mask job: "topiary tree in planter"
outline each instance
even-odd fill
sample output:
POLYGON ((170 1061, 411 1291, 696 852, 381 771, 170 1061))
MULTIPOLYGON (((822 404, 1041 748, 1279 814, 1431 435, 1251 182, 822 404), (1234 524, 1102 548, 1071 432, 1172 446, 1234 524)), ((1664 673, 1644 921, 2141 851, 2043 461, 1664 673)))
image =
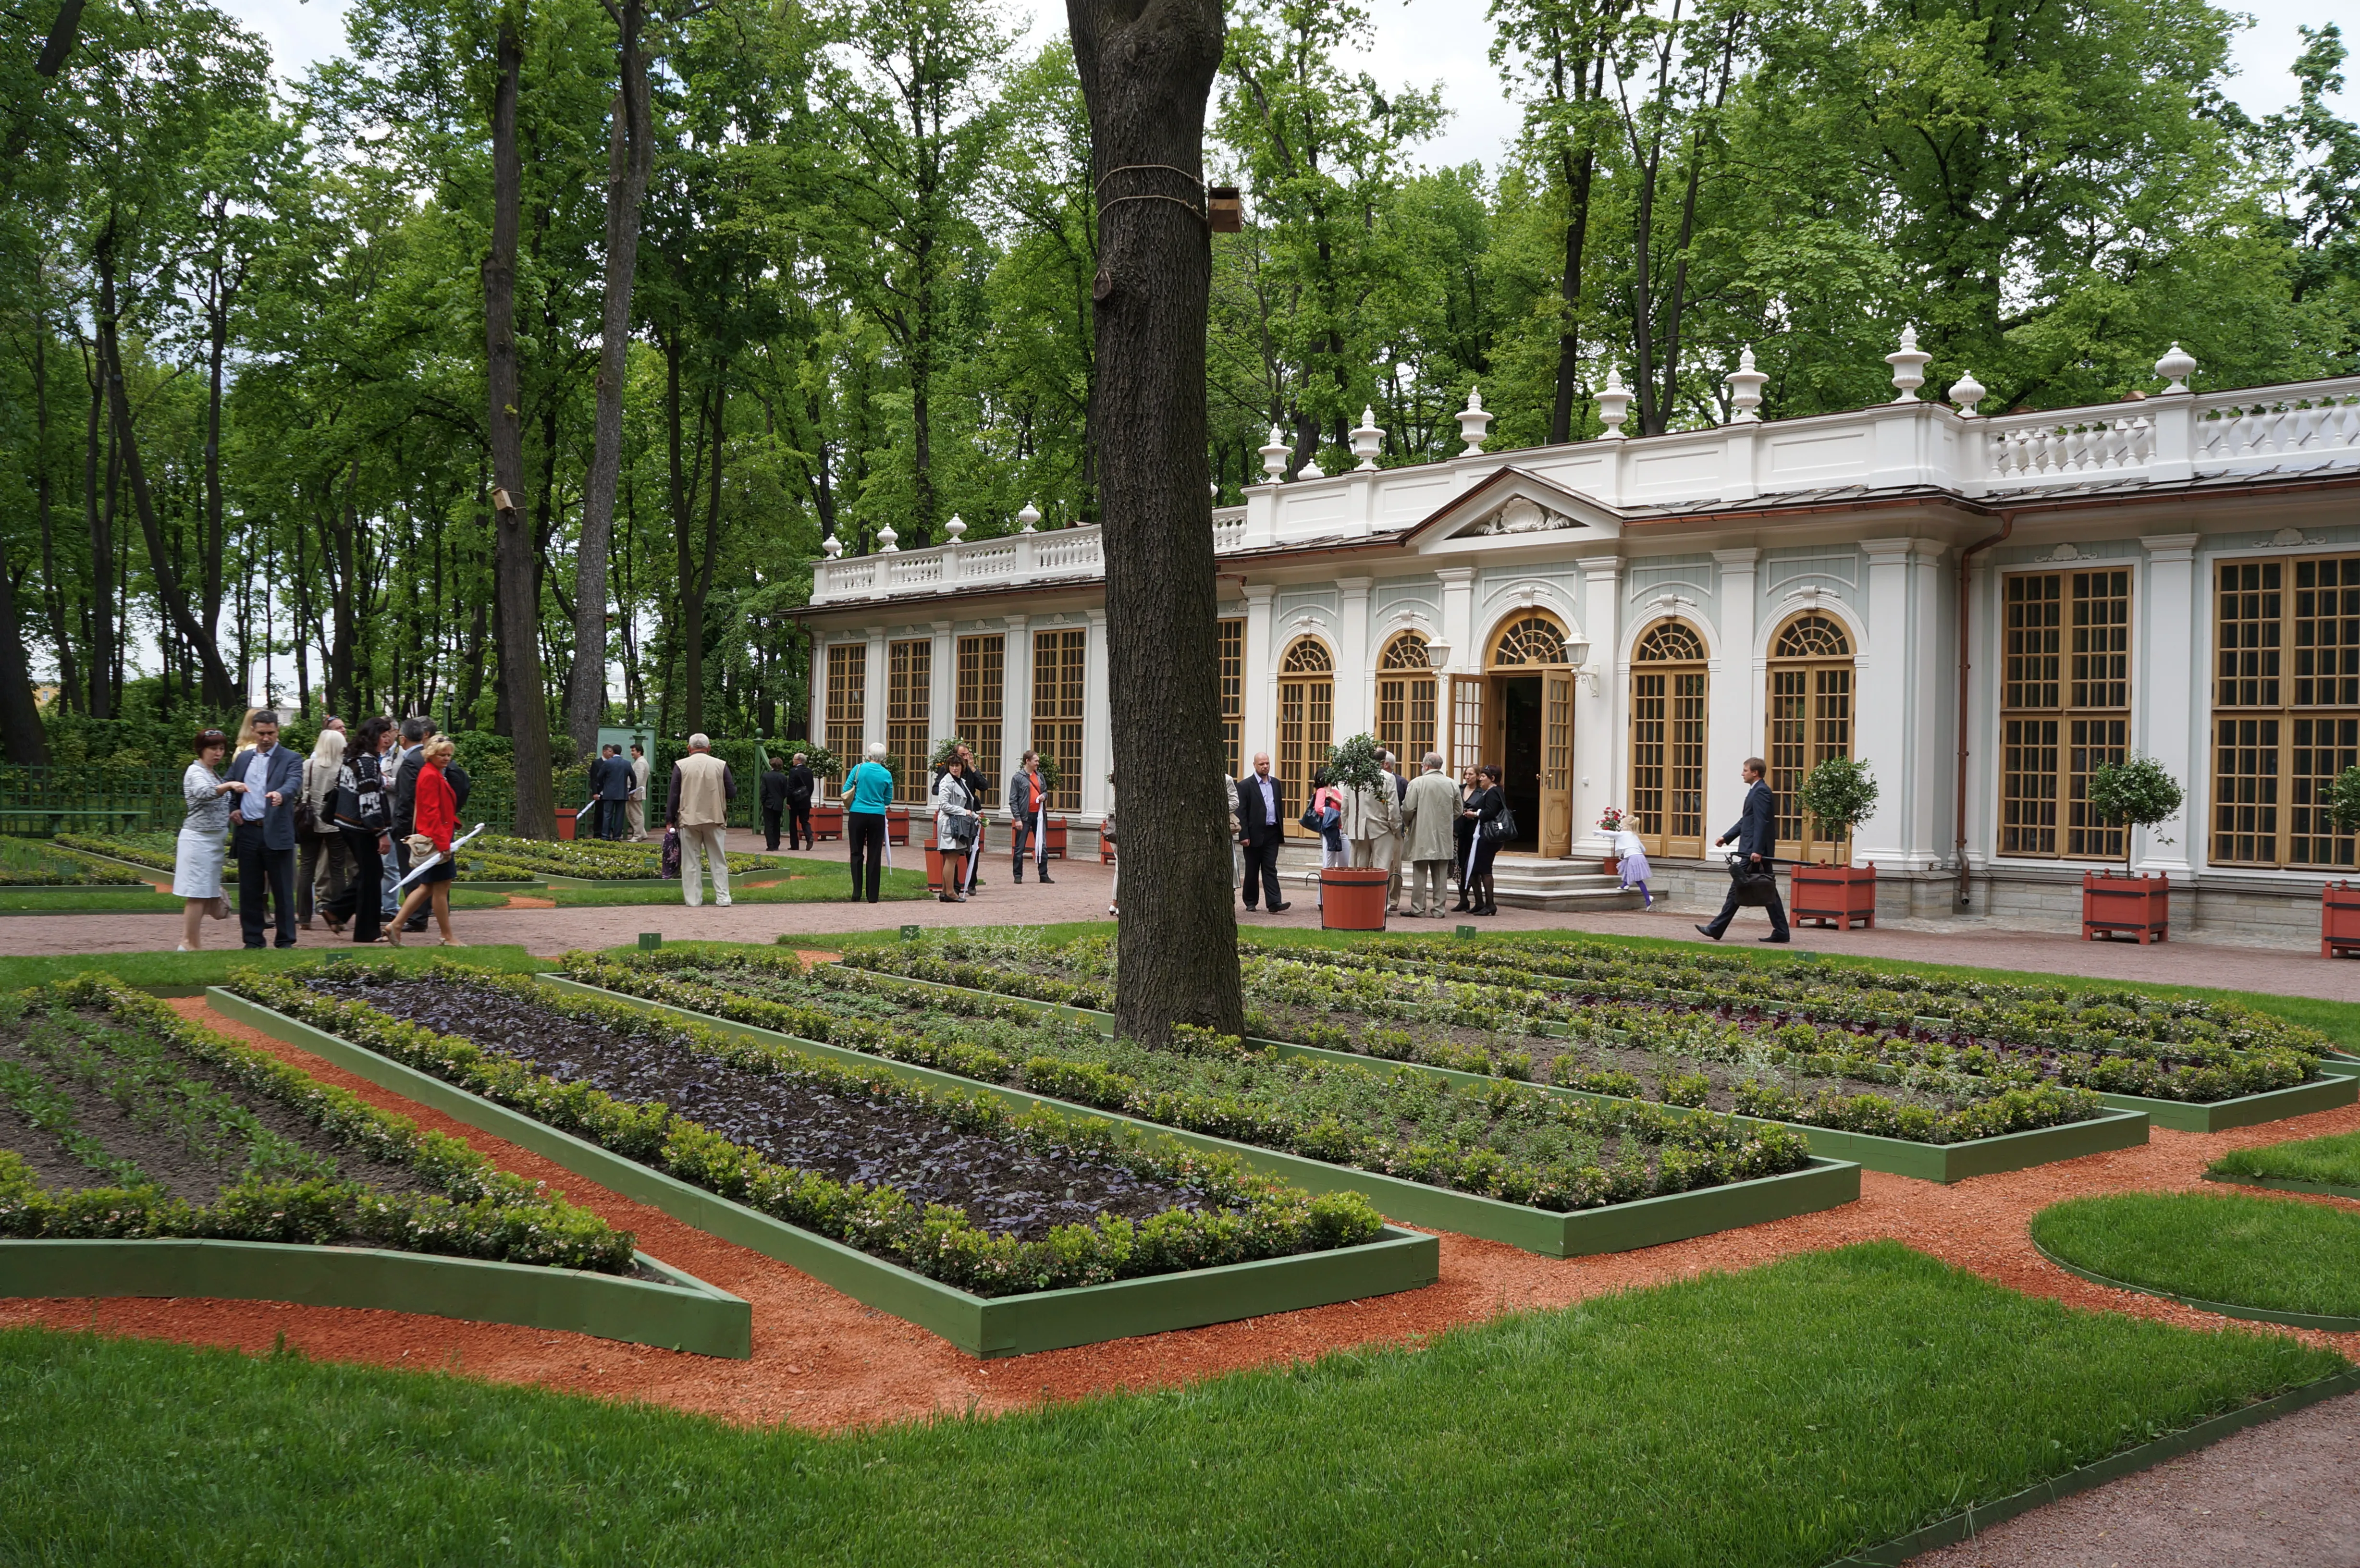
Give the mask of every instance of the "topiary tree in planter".
POLYGON ((2331 787, 2329 803, 2331 819, 2338 832, 2349 833, 2360 830, 2360 765, 2347 768, 2334 779, 2331 787))
POLYGON ((1329 747, 1325 765, 1331 782, 1342 789, 1374 789, 1387 779, 1382 765, 1382 751, 1371 735, 1364 732, 1329 747))
POLYGON ((1880 791, 1868 765, 1847 755, 1826 757, 1806 777, 1797 794, 1797 805, 1813 819, 1821 836, 1832 842, 1850 841, 1854 827, 1872 817, 1880 791))
MULTIPOLYGON (((1383 930, 1386 917, 1386 894, 1390 878, 1384 867, 1356 868, 1327 867, 1321 871, 1323 928, 1349 930, 1383 930)), ((1389 787, 1389 776, 1382 768, 1382 749, 1371 735, 1363 732, 1328 747, 1325 766, 1328 782, 1342 790, 1374 790, 1389 787)))
MULTIPOLYGON (((2122 762, 2102 765, 2090 775, 2085 797, 2093 813, 2103 822, 2152 830, 2179 814, 2185 797, 2181 787, 2156 758, 2134 754, 2122 762)), ((2176 841, 2158 833, 2155 842, 2169 845, 2176 841)), ((2125 833, 2125 860, 2130 859, 2130 841, 2125 833)))
MULTIPOLYGON (((2152 830, 2179 814, 2185 797, 2180 786, 2156 758, 2133 754, 2122 762, 2103 765, 2091 773, 2085 797, 2093 815, 2102 822, 2152 830)), ((2169 877, 2127 877, 2106 873, 2083 876, 2083 939, 2133 935, 2143 944, 2169 937, 2169 877)), ((2125 864, 2131 858, 2131 839, 2125 832, 2125 864)), ((2157 834, 2158 844, 2171 844, 2172 838, 2157 834)))
POLYGON ((841 758, 825 745, 810 741, 789 743, 789 756, 799 749, 805 755, 807 766, 817 780, 834 780, 843 778, 845 767, 841 758))
MULTIPOLYGON (((1791 872, 1791 919, 1848 930, 1858 924, 1873 929, 1875 922, 1875 870, 1873 863, 1861 866, 1797 863, 1791 872)), ((1807 775, 1797 793, 1797 805, 1812 818, 1820 836, 1833 843, 1848 843, 1856 825, 1872 816, 1880 791, 1868 765, 1848 755, 1826 757, 1807 775)))

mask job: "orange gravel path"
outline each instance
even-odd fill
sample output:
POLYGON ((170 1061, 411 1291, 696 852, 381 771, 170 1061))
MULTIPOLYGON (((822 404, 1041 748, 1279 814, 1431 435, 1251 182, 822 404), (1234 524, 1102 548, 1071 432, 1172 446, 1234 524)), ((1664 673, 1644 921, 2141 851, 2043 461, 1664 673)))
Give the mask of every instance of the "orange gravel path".
MULTIPOLYGON (((1516 1309, 1560 1306, 1598 1294, 1874 1238, 1892 1237, 2022 1291, 2198 1328, 2220 1329, 2231 1322, 2154 1298, 2098 1287, 2056 1269, 2034 1252, 2026 1232, 2030 1214, 2059 1199, 2095 1191, 2191 1189, 2208 1162, 2230 1148, 2360 1128, 2360 1105, 2213 1136, 2157 1130, 2147 1147, 1945 1186, 1875 1172, 1864 1172, 1862 1200, 1841 1208, 1631 1253, 1557 1261, 1487 1241, 1443 1234, 1440 1281, 1422 1290, 1271 1317, 999 1361, 977 1361, 920 1329, 859 1304, 784 1264, 711 1236, 214 1013, 200 997, 170 1004, 185 1015, 432 1128, 464 1137, 490 1159, 636 1232, 642 1249, 749 1301, 754 1312, 754 1359, 744 1364, 564 1334, 387 1312, 204 1300, 0 1300, 0 1324, 30 1323, 264 1351, 279 1336, 316 1358, 454 1368, 483 1378, 661 1403, 749 1424, 783 1421, 820 1431, 963 1410, 994 1410, 1100 1391, 1166 1386, 1362 1344, 1396 1342, 1516 1309)), ((2360 1360, 2360 1335, 2265 1329, 2292 1334, 2360 1360)))

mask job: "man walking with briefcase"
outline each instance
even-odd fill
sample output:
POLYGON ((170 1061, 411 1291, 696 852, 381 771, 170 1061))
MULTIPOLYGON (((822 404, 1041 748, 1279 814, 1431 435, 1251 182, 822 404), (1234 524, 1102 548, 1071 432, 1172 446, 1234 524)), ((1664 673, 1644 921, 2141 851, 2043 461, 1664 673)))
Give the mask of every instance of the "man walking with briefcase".
POLYGON ((1736 842, 1737 856, 1732 861, 1732 887, 1721 912, 1710 922, 1695 928, 1711 940, 1721 941, 1741 906, 1758 905, 1765 909, 1772 924, 1771 933, 1759 941, 1779 943, 1790 942, 1789 926, 1777 887, 1775 861, 1776 809, 1775 796, 1764 780, 1767 767, 1763 758, 1752 757, 1743 764, 1748 788, 1740 820, 1716 842, 1716 846, 1736 842))

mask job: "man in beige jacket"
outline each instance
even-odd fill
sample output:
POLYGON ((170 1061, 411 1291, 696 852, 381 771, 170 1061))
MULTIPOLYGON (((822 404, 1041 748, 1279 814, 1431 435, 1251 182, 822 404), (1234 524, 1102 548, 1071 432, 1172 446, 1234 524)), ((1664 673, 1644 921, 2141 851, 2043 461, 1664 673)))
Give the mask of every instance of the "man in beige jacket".
POLYGON ((1459 790, 1442 771, 1443 759, 1437 752, 1426 755, 1420 777, 1411 782, 1402 804, 1407 856, 1413 866, 1411 913, 1415 916, 1443 917, 1449 866, 1455 853, 1454 829, 1459 811, 1459 790))
POLYGON ((1345 793, 1340 826, 1349 850, 1349 866, 1356 868, 1386 868, 1393 854, 1392 842, 1399 833, 1402 821, 1401 806, 1391 773, 1382 773, 1377 785, 1365 789, 1355 788, 1345 793))
POLYGON ((681 842, 681 877, 684 903, 693 909, 703 903, 703 865, 709 862, 716 907, 731 906, 724 839, 727 804, 735 795, 734 777, 726 762, 711 755, 709 738, 700 732, 688 737, 688 754, 677 761, 672 774, 668 801, 667 824, 678 829, 681 842))

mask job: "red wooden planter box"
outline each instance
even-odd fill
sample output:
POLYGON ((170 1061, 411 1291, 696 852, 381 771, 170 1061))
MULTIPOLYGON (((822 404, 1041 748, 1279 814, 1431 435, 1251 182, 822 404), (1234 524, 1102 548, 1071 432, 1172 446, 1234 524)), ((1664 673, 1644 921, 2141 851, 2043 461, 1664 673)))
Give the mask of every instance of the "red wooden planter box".
POLYGON ((576 836, 576 817, 578 808, 556 808, 555 820, 558 839, 562 842, 573 842, 576 836))
POLYGON ((1320 871, 1322 928, 1328 930, 1381 931, 1386 928, 1390 872, 1382 866, 1362 868, 1328 867, 1320 871))
POLYGON ((2105 871, 2084 874, 2082 933, 2085 940, 2121 935, 2134 935, 2142 945, 2168 940, 2169 906, 2168 875, 2147 876, 2105 871))
POLYGON ((840 804, 814 804, 811 811, 810 822, 814 839, 841 840, 844 827, 844 812, 840 804))
POLYGON ((1873 930, 1875 924, 1876 887, 1874 862, 1861 867, 1792 863, 1788 903, 1789 919, 1796 923, 1812 922, 1823 927, 1831 924, 1842 931, 1861 925, 1873 930))
POLYGON ((911 821, 911 807, 889 805, 887 815, 888 824, 888 843, 893 845, 907 846, 910 841, 911 821))
POLYGON ((2322 888, 2321 953, 2322 957, 2345 957, 2360 952, 2360 889, 2348 880, 2328 883, 2322 888))
POLYGON ((1045 819, 1045 855, 1063 858, 1068 857, 1068 828, 1065 817, 1050 812, 1045 819))

